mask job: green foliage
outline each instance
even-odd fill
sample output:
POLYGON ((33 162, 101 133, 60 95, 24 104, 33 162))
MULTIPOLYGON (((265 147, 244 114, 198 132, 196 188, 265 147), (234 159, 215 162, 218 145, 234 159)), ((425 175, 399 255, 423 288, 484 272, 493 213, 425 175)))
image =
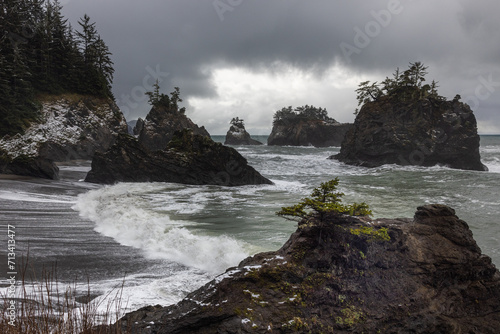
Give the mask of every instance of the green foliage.
POLYGON ((185 107, 179 109, 178 103, 184 101, 180 97, 180 87, 174 87, 174 91, 170 93, 170 97, 168 94, 160 93, 160 88, 158 78, 153 86, 153 91, 144 93, 148 96, 148 103, 155 107, 162 107, 166 109, 172 113, 178 113, 185 114, 185 107))
POLYGON ((363 227, 356 228, 352 228, 350 229, 350 233, 354 235, 360 236, 362 235, 368 237, 369 242, 370 241, 388 241, 390 240, 390 236, 388 234, 388 229, 386 228, 375 229, 375 228, 367 226, 361 226, 363 227))
POLYGON ((114 71, 108 48, 97 32, 95 25, 86 14, 79 22, 81 31, 74 31, 61 13, 62 7, 59 1, 3 0, 0 9, 0 89, 0 136, 11 135, 21 132, 39 117, 39 108, 37 104, 37 96, 47 94, 76 93, 112 98, 111 85, 114 71))
POLYGON ((293 111, 292 106, 284 107, 280 110, 276 111, 273 117, 273 125, 284 121, 307 120, 319 120, 329 122, 335 122, 335 120, 329 117, 326 109, 322 108, 321 107, 317 108, 312 105, 304 105, 306 106, 296 107, 293 111))
MULTIPOLYGON (((415 101, 424 98, 444 99, 444 97, 438 95, 437 88, 437 83, 433 80, 431 84, 423 84, 426 80, 425 76, 428 74, 427 67, 420 62, 409 63, 409 68, 401 74, 398 67, 393 75, 393 78, 386 77, 386 79, 379 84, 376 82, 365 81, 361 82, 356 90, 358 106, 361 106, 367 103, 378 100, 382 97, 387 96, 404 102, 415 101)), ((358 114, 358 109, 356 109, 355 114, 358 114)))
POLYGON ((338 215, 345 214, 355 216, 364 216, 373 214, 369 208, 369 206, 365 203, 342 204, 342 197, 344 194, 336 191, 339 181, 338 177, 334 179, 320 184, 320 187, 314 189, 310 197, 305 198, 296 205, 288 207, 284 207, 279 211, 276 214, 292 220, 298 220, 307 219, 313 217, 317 218, 321 221, 323 221, 327 215, 338 215))
POLYGON ((335 322, 339 325, 348 327, 352 327, 353 326, 357 323, 364 321, 365 315, 365 313, 359 308, 355 306, 351 305, 350 305, 340 310, 342 315, 335 318, 335 322))
POLYGON ((376 100, 382 93, 381 89, 378 87, 377 82, 370 84, 370 81, 364 81, 359 84, 358 89, 356 89, 358 104, 358 106, 373 100, 376 100))
POLYGON ((237 118, 232 118, 232 120, 230 122, 231 125, 233 125, 238 128, 244 128, 244 120, 239 118, 240 117, 235 117, 237 118))

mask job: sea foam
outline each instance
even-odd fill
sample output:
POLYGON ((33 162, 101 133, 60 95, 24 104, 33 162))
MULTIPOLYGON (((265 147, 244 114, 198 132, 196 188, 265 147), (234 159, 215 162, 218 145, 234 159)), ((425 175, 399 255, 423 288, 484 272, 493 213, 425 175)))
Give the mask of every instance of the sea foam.
MULTIPOLYGON (((112 238, 122 245, 134 247, 143 250, 146 257, 154 259, 163 259, 179 263, 189 267, 197 268, 213 274, 222 272, 228 267, 235 265, 249 255, 245 249, 245 243, 224 235, 204 235, 203 230, 198 228, 194 231, 188 227, 196 227, 195 223, 188 221, 171 219, 168 214, 168 203, 162 206, 162 210, 155 209, 154 203, 158 204, 158 194, 166 184, 137 183, 139 184, 122 183, 112 186, 108 186, 80 195, 72 209, 79 211, 80 215, 95 222, 95 231, 112 238)), ((180 210, 179 203, 174 203, 170 209, 180 210)), ((163 199, 169 202, 169 195, 167 190, 163 199)))

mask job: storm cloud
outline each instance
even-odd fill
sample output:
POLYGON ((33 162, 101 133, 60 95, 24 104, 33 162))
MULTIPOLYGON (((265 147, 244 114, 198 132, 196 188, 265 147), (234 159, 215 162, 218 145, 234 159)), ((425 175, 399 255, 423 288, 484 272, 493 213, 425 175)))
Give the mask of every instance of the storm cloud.
POLYGON ((409 62, 421 61, 429 67, 428 80, 438 80, 440 94, 452 98, 457 94, 474 109, 481 133, 500 133, 500 24, 496 17, 500 11, 500 2, 492 0, 471 1, 461 0, 377 0, 373 1, 289 0, 150 0, 146 1, 120 0, 65 0, 63 12, 76 29, 79 17, 86 13, 96 22, 98 30, 112 52, 115 65, 114 94, 128 121, 146 115, 149 110, 143 92, 150 89, 157 77, 164 92, 171 92, 174 86, 180 86, 188 116, 200 125, 205 125, 211 134, 225 134, 231 117, 245 118, 247 130, 254 134, 270 134, 273 112, 284 106, 310 104, 327 108, 331 117, 343 122, 352 122, 357 104, 354 91, 358 83, 365 80, 381 81, 398 67, 405 69, 409 62))

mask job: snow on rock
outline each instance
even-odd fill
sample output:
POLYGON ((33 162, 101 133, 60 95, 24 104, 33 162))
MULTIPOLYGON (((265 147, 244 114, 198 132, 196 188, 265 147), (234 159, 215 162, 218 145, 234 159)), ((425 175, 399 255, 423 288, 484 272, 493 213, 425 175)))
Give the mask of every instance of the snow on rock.
POLYGON ((61 161, 80 158, 85 159, 91 158, 96 149, 105 149, 112 144, 114 135, 119 132, 126 132, 127 128, 125 119, 112 100, 108 100, 81 96, 69 98, 62 96, 57 99, 42 103, 40 123, 34 124, 26 130, 24 134, 18 134, 12 137, 0 139, 0 147, 13 159, 19 156, 33 157, 40 156, 57 161, 61 161))

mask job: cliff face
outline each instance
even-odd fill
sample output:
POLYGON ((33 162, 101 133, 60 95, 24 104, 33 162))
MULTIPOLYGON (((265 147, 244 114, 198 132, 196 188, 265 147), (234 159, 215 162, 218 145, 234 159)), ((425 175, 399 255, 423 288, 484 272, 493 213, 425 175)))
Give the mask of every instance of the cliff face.
POLYGON ((290 120, 292 121, 283 120, 273 125, 273 129, 268 139, 268 145, 285 146, 313 146, 317 147, 340 146, 341 143, 352 124, 346 124, 326 122, 321 120, 290 120))
MULTIPOLYGON (((418 208, 413 219, 380 219, 372 221, 367 218, 337 217, 323 223, 315 221, 303 222, 283 247, 275 252, 261 253, 242 261, 238 267, 232 268, 176 304, 168 307, 149 306, 128 314, 114 325, 130 329, 135 333, 343 333, 497 333, 500 325, 500 273, 491 262, 489 257, 482 255, 466 223, 457 217, 453 209, 442 205, 428 205, 418 208)), ((110 333, 115 328, 106 328, 110 333)))
POLYGON ((91 159, 97 150, 105 150, 111 146, 116 137, 117 133, 126 133, 127 127, 124 117, 114 102, 108 99, 95 98, 75 95, 67 96, 53 97, 46 101, 42 102, 41 118, 39 123, 33 125, 22 134, 18 134, 12 137, 5 137, 0 140, 0 150, 4 151, 3 167, 0 163, 0 172, 48 178, 57 178, 58 170, 53 162, 77 159, 91 159))
POLYGON ((407 103, 386 97, 382 97, 377 101, 368 103, 363 106, 357 116, 352 130, 348 132, 338 155, 332 157, 348 164, 370 167, 375 167, 385 164, 414 165, 424 166, 445 165, 452 168, 483 171, 488 169, 480 162, 479 145, 479 136, 477 132, 477 124, 473 113, 469 106, 456 100, 448 101, 437 99, 423 99, 407 103))
POLYGON ((165 149, 168 142, 172 139, 175 132, 185 129, 191 129, 194 134, 210 137, 210 135, 204 127, 199 127, 186 116, 178 112, 172 113, 168 108, 161 106, 156 106, 151 109, 145 120, 139 119, 134 130, 134 134, 138 134, 139 142, 148 149, 152 151, 165 149))
POLYGON ((227 145, 262 145, 262 143, 256 140, 252 139, 249 133, 245 130, 244 126, 232 125, 226 134, 226 136, 224 144, 227 145))
POLYGON ((215 142, 208 137, 194 134, 191 130, 186 129, 175 133, 173 137, 164 150, 151 151, 142 145, 138 139, 128 135, 120 135, 114 145, 104 153, 97 153, 92 162, 92 168, 84 181, 96 183, 112 184, 118 182, 171 182, 196 185, 205 184, 231 186, 261 184, 272 184, 272 182, 253 169, 241 155, 234 149, 215 142))

